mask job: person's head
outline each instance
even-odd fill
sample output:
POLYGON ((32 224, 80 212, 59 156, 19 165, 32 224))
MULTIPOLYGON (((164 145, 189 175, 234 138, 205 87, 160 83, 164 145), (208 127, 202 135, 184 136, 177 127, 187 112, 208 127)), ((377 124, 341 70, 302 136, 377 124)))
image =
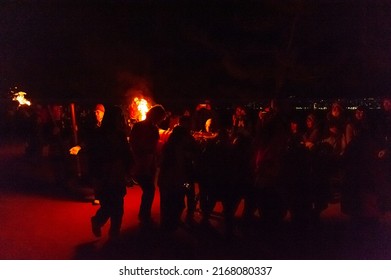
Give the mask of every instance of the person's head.
POLYGON ((190 109, 185 109, 182 115, 185 116, 191 117, 191 113, 190 109))
POLYGON ((244 107, 240 106, 237 106, 235 109, 235 115, 238 116, 245 116, 246 114, 246 109, 245 111, 244 107))
POLYGON ((154 124, 156 124, 156 125, 160 123, 164 120, 165 120, 167 113, 166 115, 166 111, 163 106, 158 104, 159 105, 155 105, 147 112, 146 117, 146 118, 154 124))
POLYGON ((62 115, 63 109, 61 105, 53 105, 51 109, 52 114, 52 118, 56 121, 60 121, 62 117, 62 115))
POLYGON ((385 112, 391 112, 391 98, 385 98, 383 101, 383 108, 385 112))
POLYGON ((268 107, 264 108, 266 109, 261 110, 258 112, 258 116, 259 120, 263 121, 263 119, 264 121, 269 113, 270 115, 271 109, 272 108, 268 107))
POLYGON ((204 100, 205 108, 208 110, 212 110, 212 106, 211 101, 210 99, 206 99, 204 100))
POLYGON ((125 129, 126 124, 124 116, 122 109, 118 106, 109 107, 102 122, 102 126, 105 130, 110 131, 121 130, 125 129))
POLYGON ((365 111, 364 107, 360 106, 355 110, 355 118, 360 121, 364 119, 365 117, 365 111))
POLYGON ((293 117, 292 119, 291 117, 290 124, 290 131, 293 133, 297 133, 299 129, 299 122, 297 118, 293 117))
POLYGON ((97 104, 95 107, 94 111, 97 122, 100 123, 102 122, 105 112, 105 108, 103 104, 97 104))
POLYGON ((342 110, 342 108, 341 104, 337 102, 334 102, 331 107, 331 115, 335 118, 337 118, 341 116, 343 108, 342 110))
POLYGON ((186 137, 187 133, 187 129, 184 127, 180 125, 174 127, 167 141, 168 144, 177 144, 183 141, 184 137, 186 137))
POLYGON ((179 119, 179 125, 185 128, 190 131, 191 127, 191 117, 190 117, 186 115, 182 115, 179 119))

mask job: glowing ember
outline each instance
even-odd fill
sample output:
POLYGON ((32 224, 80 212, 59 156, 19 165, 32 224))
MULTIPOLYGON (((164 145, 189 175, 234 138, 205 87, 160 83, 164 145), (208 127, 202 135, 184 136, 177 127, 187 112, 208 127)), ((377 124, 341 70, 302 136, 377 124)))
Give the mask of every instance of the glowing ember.
POLYGON ((19 106, 26 105, 30 106, 31 104, 31 102, 25 98, 26 92, 18 91, 20 92, 15 93, 13 99, 11 100, 16 101, 20 102, 19 103, 19 106))
POLYGON ((134 100, 135 104, 136 104, 139 115, 140 115, 139 120, 145 120, 146 118, 146 114, 149 110, 148 102, 144 99, 142 98, 140 99, 136 97, 134 100))

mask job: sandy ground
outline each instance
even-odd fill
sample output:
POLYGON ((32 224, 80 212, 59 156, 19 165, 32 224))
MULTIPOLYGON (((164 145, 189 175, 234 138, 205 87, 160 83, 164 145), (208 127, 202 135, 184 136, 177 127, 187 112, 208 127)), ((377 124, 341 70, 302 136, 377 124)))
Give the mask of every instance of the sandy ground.
POLYGON ((278 260, 293 259, 330 260, 357 259, 391 259, 391 216, 388 212, 383 216, 378 224, 355 225, 349 218, 341 213, 339 203, 330 204, 329 208, 323 212, 319 224, 302 227, 295 226, 288 217, 282 224, 271 227, 256 221, 248 226, 240 223, 241 205, 237 213, 237 223, 233 237, 224 234, 220 205, 217 209, 209 227, 199 224, 199 215, 196 215, 195 223, 191 225, 185 224, 174 232, 169 233, 159 230, 159 195, 157 190, 153 208, 153 217, 157 224, 147 228, 140 227, 137 217, 141 194, 139 186, 129 187, 125 200, 125 211, 123 225, 120 239, 115 242, 109 242, 107 237, 108 225, 103 228, 103 237, 95 238, 91 232, 90 218, 100 206, 94 206, 81 195, 89 190, 82 187, 76 192, 57 185, 53 178, 53 173, 47 159, 29 159, 23 156, 23 147, 15 145, 2 145, 0 149, 0 218, 1 222, 0 237, 0 260, 63 260, 86 259, 90 260, 121 259, 199 259, 265 259, 278 260))

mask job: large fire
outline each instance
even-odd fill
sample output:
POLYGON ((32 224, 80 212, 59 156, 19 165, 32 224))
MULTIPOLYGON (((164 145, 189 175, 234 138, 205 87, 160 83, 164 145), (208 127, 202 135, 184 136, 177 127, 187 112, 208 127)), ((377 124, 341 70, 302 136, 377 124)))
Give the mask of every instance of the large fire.
POLYGON ((146 119, 146 115, 150 108, 150 105, 146 99, 142 98, 135 97, 131 105, 131 112, 132 118, 136 119, 137 121, 141 121, 146 119))
POLYGON ((31 102, 25 98, 26 92, 18 91, 20 92, 14 93, 14 96, 12 100, 14 101, 18 101, 19 102, 19 106, 25 105, 30 106, 31 104, 31 102))
POLYGON ((146 114, 149 110, 148 106, 148 102, 144 99, 141 99, 135 98, 135 103, 136 101, 138 111, 139 111, 141 116, 141 120, 145 120, 146 118, 146 114))

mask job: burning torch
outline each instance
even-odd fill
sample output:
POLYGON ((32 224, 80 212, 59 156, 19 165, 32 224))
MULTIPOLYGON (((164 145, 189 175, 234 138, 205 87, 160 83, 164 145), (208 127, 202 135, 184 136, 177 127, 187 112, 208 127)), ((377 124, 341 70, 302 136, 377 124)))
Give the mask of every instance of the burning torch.
POLYGON ((31 104, 31 102, 24 97, 28 94, 25 92, 21 91, 14 93, 12 90, 11 92, 13 95, 13 101, 18 101, 19 105, 18 107, 25 105, 30 106, 31 104))

